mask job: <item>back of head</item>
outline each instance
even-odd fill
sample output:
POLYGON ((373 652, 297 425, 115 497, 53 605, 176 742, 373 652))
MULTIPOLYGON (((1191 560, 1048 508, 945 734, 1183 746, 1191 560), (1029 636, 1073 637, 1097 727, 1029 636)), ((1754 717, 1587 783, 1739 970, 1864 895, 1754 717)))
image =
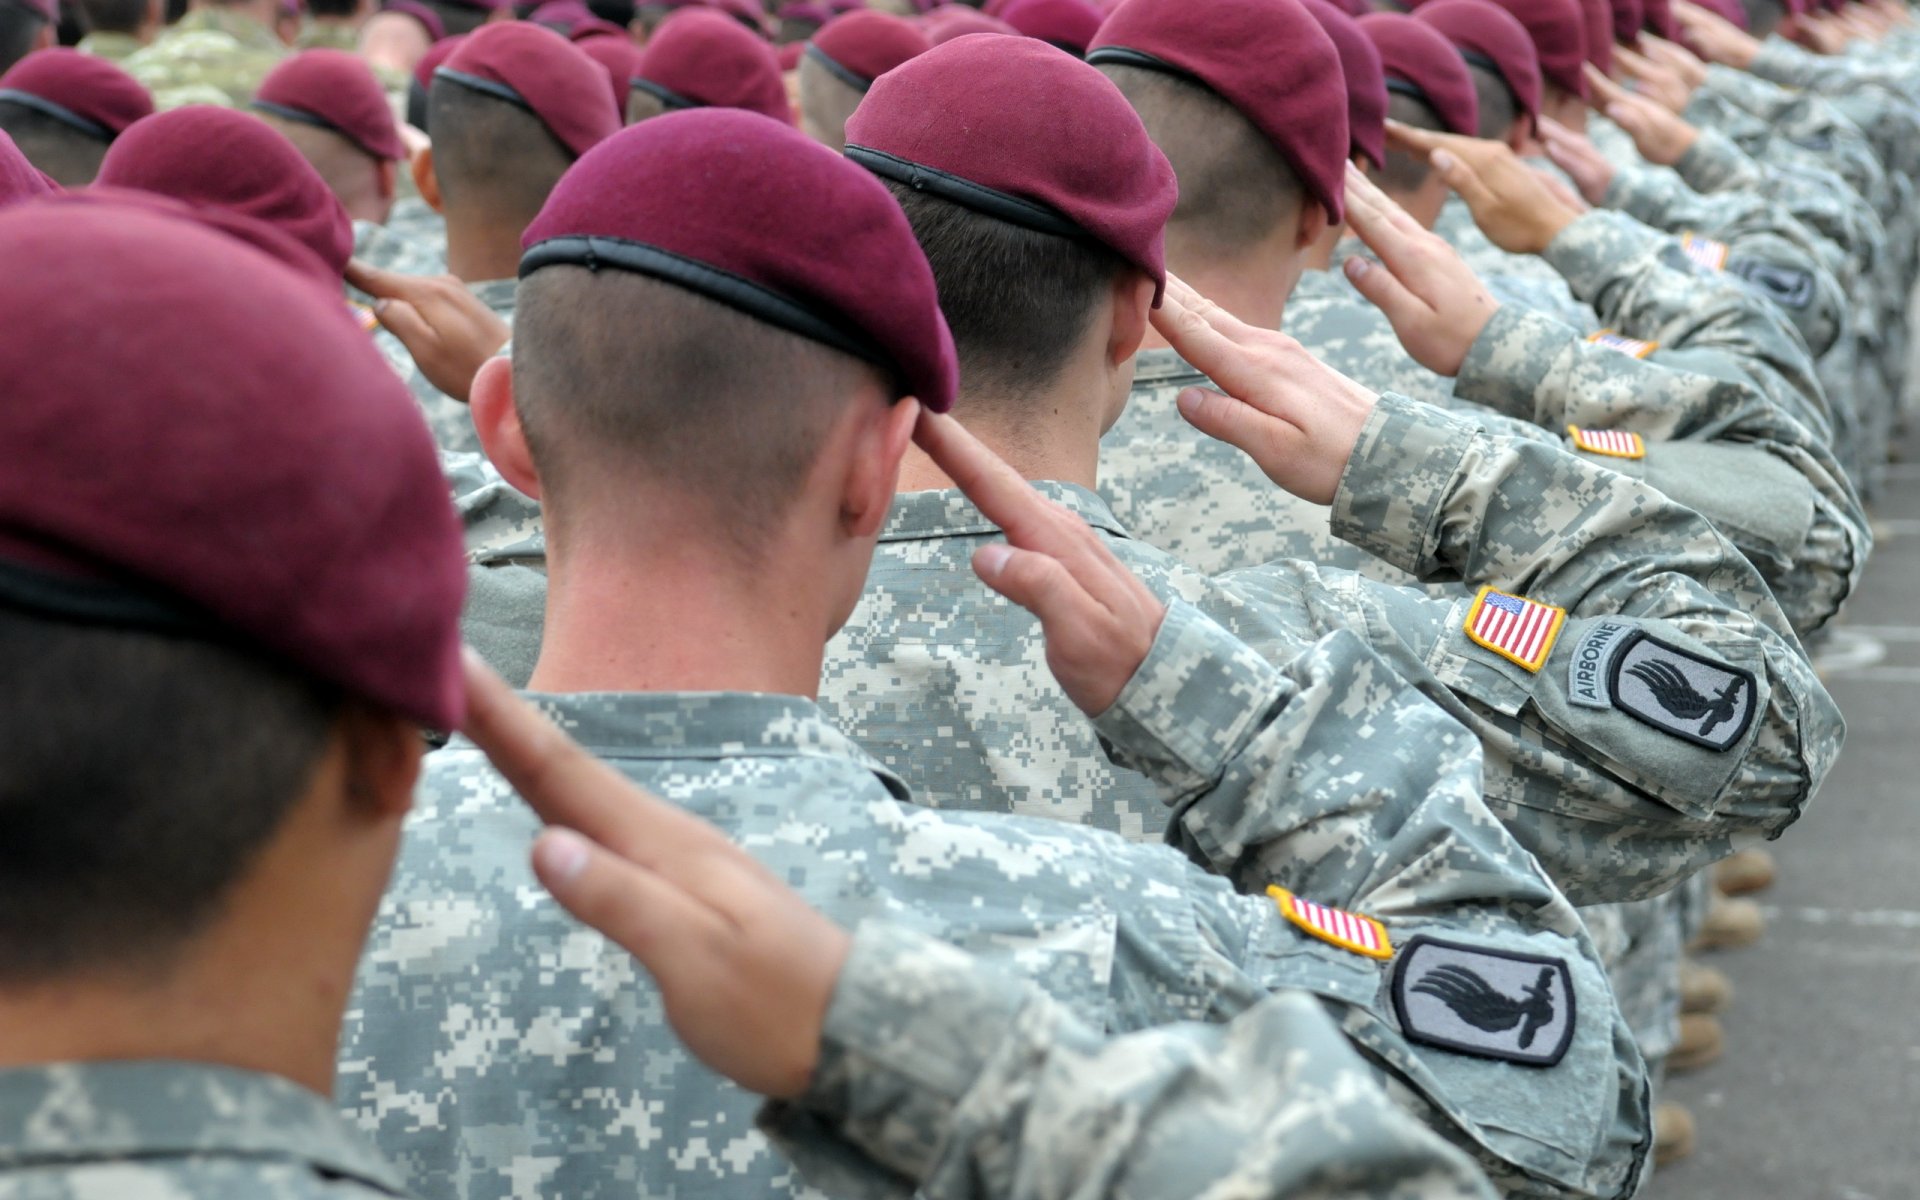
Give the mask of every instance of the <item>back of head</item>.
POLYGON ((6 70, 36 50, 52 45, 53 33, 59 19, 56 0, 0 0, 0 71, 6 70))
POLYGON ((86 29, 91 32, 113 32, 131 36, 140 33, 149 14, 149 0, 71 0, 79 12, 86 29))
POLYGON ((799 67, 799 95, 803 130, 816 140, 837 151, 843 143, 846 121, 878 77, 932 48, 927 35, 910 22, 890 14, 864 9, 843 14, 824 26, 808 43, 799 67))
POLYGON ((95 181, 109 144, 42 110, 0 96, 0 131, 8 134, 33 166, 63 187, 82 187, 95 181))
POLYGON ((19 711, 0 768, 0 985, 82 974, 115 979, 159 972, 207 921, 303 792, 344 703, 445 728, 461 720, 457 622, 464 575, 459 535, 429 436, 403 388, 333 297, 247 245, 186 218, 104 200, 54 199, 0 212, 0 316, 17 335, 0 346, 0 370, 27 371, 0 416, 0 439, 38 451, 0 481, 0 641, 19 711), (74 328, 115 329, 112 339, 74 339, 74 328))
POLYGON ((1437 31, 1454 46, 1471 70, 1479 116, 1479 136, 1504 141, 1523 118, 1530 131, 1537 120, 1541 95, 1540 67, 1534 44, 1525 27, 1509 12, 1488 0, 1437 0, 1418 9, 1415 19, 1437 31))
POLYGON ((472 33, 489 22, 498 5, 484 2, 465 2, 461 0, 419 0, 439 21, 447 36, 458 36, 472 33))
POLYGON ((339 50, 314 49, 292 56, 269 73, 257 91, 252 108, 295 147, 352 215, 383 221, 392 196, 391 173, 382 171, 380 164, 397 162, 407 157, 384 92, 372 72, 359 57, 339 50))
POLYGON ((1359 27, 1356 19, 1344 9, 1326 0, 1302 0, 1303 5, 1328 35, 1336 48, 1347 93, 1349 130, 1353 154, 1374 166, 1380 165, 1385 159, 1385 119, 1387 95, 1379 52, 1359 27))
POLYGON ((115 63, 62 47, 33 53, 0 75, 0 124, 38 168, 64 186, 84 186, 95 179, 108 146, 129 126, 154 112, 149 92, 115 63))
POLYGON ((1533 44, 1543 86, 1549 85, 1568 95, 1584 98, 1588 92, 1583 67, 1588 57, 1586 22, 1579 0, 1488 0, 1511 14, 1524 28, 1533 44))
POLYGON ((768 44, 722 13, 695 9, 678 15, 664 23, 644 48, 632 79, 634 95, 629 102, 629 116, 633 121, 679 109, 708 106, 743 108, 788 123, 793 117, 776 55, 768 44))

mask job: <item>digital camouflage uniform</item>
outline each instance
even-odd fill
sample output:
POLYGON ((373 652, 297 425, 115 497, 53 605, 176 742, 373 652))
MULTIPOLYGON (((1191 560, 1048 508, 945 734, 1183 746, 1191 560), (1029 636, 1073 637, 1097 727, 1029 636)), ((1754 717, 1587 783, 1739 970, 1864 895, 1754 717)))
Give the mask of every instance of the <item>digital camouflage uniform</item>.
MULTIPOLYGON (((413 362, 411 356, 392 335, 383 330, 374 337, 385 358, 399 372, 418 403, 438 446, 445 452, 478 452, 481 448, 467 404, 448 396, 432 384, 413 362)), ((518 280, 508 279, 469 284, 469 290, 511 327, 514 316, 518 280)))
POLYGON ((75 46, 76 50, 118 63, 122 63, 143 48, 143 43, 133 35, 114 31, 98 31, 84 35, 75 46))
POLYGON ((302 21, 300 31, 296 34, 293 44, 295 51, 320 48, 357 52, 359 31, 357 27, 331 21, 321 23, 309 16, 302 21))
POLYGON ((152 93, 157 111, 201 103, 240 107, 247 105, 265 77, 289 52, 272 29, 238 12, 212 7, 191 12, 160 35, 153 43, 124 60, 122 66, 152 93))
MULTIPOLYGON (((1276 990, 1315 994, 1396 1101, 1468 1152, 1513 1195, 1623 1195, 1635 1184, 1647 1133, 1641 1065, 1576 916, 1479 800, 1479 754, 1473 740, 1348 634, 1334 634, 1277 668, 1233 642, 1192 607, 1170 609, 1151 653, 1098 726, 1124 759, 1182 797, 1183 825, 1211 874, 1166 847, 1133 845, 1102 831, 991 814, 940 812, 913 804, 907 788, 799 698, 734 694, 599 694, 534 698, 564 729, 635 782, 712 822, 833 919, 852 928, 873 917, 955 944, 1034 981, 1094 1029, 1111 1033, 1237 1016, 1276 990), (1466 953, 1488 1001, 1486 974, 1506 971, 1506 1002, 1528 1005, 1530 1033, 1472 1034, 1444 1049, 1431 997, 1465 984, 1429 956, 1466 953), (1377 918, 1395 946, 1389 961, 1332 945, 1284 916, 1268 884, 1377 918), (1527 1067, 1514 1057, 1554 1048, 1570 1027, 1575 1035, 1557 1062, 1527 1067), (1502 961, 1481 952, 1494 948, 1537 957, 1502 961), (1408 1002, 1406 1021, 1390 1011, 1392 993, 1408 1002)), ((632 959, 572 923, 533 881, 526 853, 538 823, 473 747, 458 742, 429 761, 396 875, 367 950, 342 1049, 340 1100, 429 1198, 796 1194, 803 1188, 753 1125, 753 1100, 698 1066, 671 1038, 656 993, 632 959)), ((1006 1148, 1005 1171, 1038 1170, 1043 1161, 1006 1148)))
POLYGON ((546 550, 540 505, 508 484, 483 454, 442 452, 441 460, 465 534, 468 563, 468 589, 462 616, 462 636, 494 669, 516 687, 524 686, 532 674, 542 643, 546 586, 546 550))

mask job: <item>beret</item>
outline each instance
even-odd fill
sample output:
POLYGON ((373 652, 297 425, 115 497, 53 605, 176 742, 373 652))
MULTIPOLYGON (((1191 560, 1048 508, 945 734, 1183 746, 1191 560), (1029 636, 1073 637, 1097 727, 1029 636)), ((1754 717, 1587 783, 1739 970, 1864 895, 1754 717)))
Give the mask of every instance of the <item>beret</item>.
POLYGON ((1350 151, 1346 90, 1333 42, 1297 0, 1128 0, 1106 20, 1088 53, 1088 62, 1142 66, 1187 77, 1214 91, 1259 129, 1294 170, 1307 190, 1336 222, 1344 219, 1344 172, 1350 151))
POLYGON ((317 171, 283 135, 252 115, 238 110, 196 105, 166 111, 134 124, 107 149, 96 182, 101 186, 138 189, 177 199, 191 205, 224 209, 271 224, 312 250, 337 278, 343 274, 352 249, 353 235, 349 216, 317 171))
POLYGON ((1028 229, 1100 243, 1156 281, 1155 305, 1165 284, 1164 232, 1179 197, 1173 169, 1116 86, 1097 70, 1036 39, 981 35, 946 42, 882 78, 848 121, 846 155, 879 176, 1028 229))
POLYGON ((1588 86, 1583 70, 1587 57, 1585 20, 1578 0, 1490 0, 1514 16, 1526 30, 1533 43, 1542 80, 1583 99, 1588 96, 1588 86))
POLYGON ((1435 29, 1454 46, 1469 65, 1491 71, 1505 82, 1530 124, 1537 121, 1541 97, 1541 74, 1533 42, 1517 18, 1489 0, 1437 0, 1416 10, 1415 19, 1435 29))
POLYGON ((524 19, 533 23, 542 25, 570 37, 573 27, 580 22, 593 19, 593 14, 581 0, 545 0, 530 11, 524 19))
POLYGON ((1587 60, 1604 73, 1610 74, 1612 66, 1612 40, 1613 18, 1610 0, 1578 0, 1582 12, 1587 60))
POLYGON ((766 12, 759 0, 705 0, 709 6, 731 17, 753 32, 764 35, 765 31, 766 12))
POLYGON ((863 9, 841 15, 821 28, 809 42, 805 53, 850 87, 865 93, 881 75, 931 48, 927 35, 904 19, 876 11, 863 9))
POLYGON ((613 103, 603 67, 577 47, 549 29, 526 22, 489 23, 470 33, 434 73, 435 87, 447 83, 477 91, 530 111, 576 158, 620 128, 623 118, 613 103))
POLYGON ((1357 23, 1379 52, 1388 93, 1402 93, 1422 102, 1434 111, 1445 131, 1469 137, 1478 137, 1478 109, 1476 88, 1464 59, 1439 32, 1408 15, 1382 12, 1363 17, 1357 23))
POLYGON ((1643 27, 1665 40, 1678 42, 1680 29, 1677 21, 1672 12, 1671 0, 1645 0, 1643 27))
POLYGON ((1741 0, 1700 0, 1702 6, 1722 16, 1744 31, 1750 29, 1750 19, 1741 0))
POLYGON ((891 372, 901 390, 937 412, 952 408, 958 381, 955 354, 929 266, 899 205, 885 187, 854 164, 786 124, 728 107, 673 112, 629 127, 587 154, 565 174, 523 237, 522 279, 554 264, 635 271, 702 294, 751 316, 867 361, 891 372))
POLYGON ((463 711, 458 619, 466 580, 462 541, 430 435, 405 387, 338 299, 247 244, 181 217, 95 197, 39 200, 0 212, 0 318, 14 334, 0 344, 0 365, 14 380, 0 415, 0 443, 36 448, 0 475, 0 601, 62 618, 239 642, 359 697, 434 728, 457 728, 463 711))
POLYGON ((1356 20, 1374 11, 1366 0, 1328 0, 1352 19, 1356 20))
POLYGON ((32 165, 5 130, 0 130, 0 208, 40 196, 61 191, 58 185, 32 165))
POLYGON ((466 38, 466 34, 457 34, 436 41, 429 47, 415 68, 414 81, 424 88, 430 88, 434 73, 453 53, 466 38))
POLYGON ((795 41, 775 47, 776 60, 783 74, 797 69, 806 49, 804 41, 795 41))
POLYGON ((785 21, 805 21, 823 25, 835 15, 821 4, 807 2, 783 4, 775 13, 778 19, 785 21))
POLYGON ((932 43, 936 45, 970 34, 981 33, 1009 35, 1018 35, 1019 31, 1001 19, 961 5, 951 5, 932 13, 923 19, 922 26, 932 43))
POLYGON ((1638 44, 1638 36, 1645 23, 1645 12, 1641 0, 1610 0, 1612 23, 1612 37, 1614 42, 1632 47, 1638 44))
POLYGON ((431 41, 438 42, 448 36, 444 21, 430 6, 417 0, 387 0, 381 11, 403 14, 413 18, 422 25, 431 41))
POLYGON ((10 0, 14 5, 38 16, 48 23, 57 23, 59 19, 59 11, 58 0, 10 0))
POLYGON ((770 45, 718 11, 694 9, 673 15, 658 28, 640 55, 631 83, 657 97, 669 110, 707 106, 746 109, 790 124, 793 118, 777 54, 770 45))
POLYGON ((50 48, 27 55, 0 76, 0 99, 28 107, 101 141, 110 142, 135 121, 152 114, 154 107, 150 93, 121 67, 105 59, 66 48, 50 48))
POLYGON ((1378 167, 1385 163, 1385 121, 1388 99, 1380 53, 1347 11, 1328 0, 1302 0, 1303 5, 1328 35, 1336 49, 1347 91, 1349 132, 1352 151, 1378 167))
POLYGON ((596 33, 572 39, 577 46, 604 69, 609 79, 617 111, 624 115, 630 90, 630 82, 638 66, 641 55, 640 48, 623 32, 613 33, 596 33))
POLYGON ((285 119, 329 130, 342 136, 376 159, 399 161, 408 157, 384 91, 365 61, 350 52, 325 48, 303 51, 284 60, 267 75, 255 93, 254 108, 285 119))
POLYGON ((1105 17, 1085 0, 1015 0, 1001 13, 1001 18, 1021 34, 1047 42, 1061 49, 1083 56, 1105 17))

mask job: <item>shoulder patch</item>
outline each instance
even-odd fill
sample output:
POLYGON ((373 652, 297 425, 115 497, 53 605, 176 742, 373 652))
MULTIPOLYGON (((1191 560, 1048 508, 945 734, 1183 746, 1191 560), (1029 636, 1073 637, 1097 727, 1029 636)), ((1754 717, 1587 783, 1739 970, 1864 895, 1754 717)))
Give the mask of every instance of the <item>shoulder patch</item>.
POLYGON ((1568 668, 1569 701, 1575 705, 1603 710, 1613 707, 1610 681, 1613 659, 1632 639, 1636 627, 1619 621, 1603 620, 1588 628, 1575 643, 1572 659, 1568 668))
POLYGON ((1645 457, 1646 450, 1644 442, 1640 435, 1632 432, 1609 430, 1591 430, 1569 425, 1567 430, 1576 448, 1594 454, 1629 459, 1640 459, 1645 457))
POLYGON ((1504 657, 1531 672, 1538 672, 1544 664, 1566 619, 1565 609, 1483 587, 1469 609, 1463 629, 1471 641, 1504 657))
POLYGON ((1389 959, 1395 954, 1388 933, 1378 921, 1372 918, 1300 899, 1286 889, 1273 885, 1266 890, 1284 917, 1307 933, 1331 944, 1364 956, 1379 959, 1389 959))
POLYGON ((1646 341, 1622 335, 1611 329, 1604 329, 1586 338, 1589 343, 1617 351, 1638 359, 1644 359, 1659 347, 1659 343, 1646 341))
POLYGON ((1730 252, 1728 244, 1700 236, 1688 230, 1681 238, 1681 248, 1686 257, 1708 272, 1717 273, 1723 270, 1730 252))
POLYGON ((365 332, 372 333, 380 328, 379 320, 373 308, 358 301, 348 300, 346 304, 349 314, 365 332))
POLYGON ((1752 672, 1728 666, 1668 644, 1642 632, 1613 657, 1608 682, 1614 706, 1653 728, 1716 751, 1725 751, 1739 741, 1757 709, 1758 687, 1752 672))
POLYGON ((1815 293, 1814 277, 1811 272, 1797 268, 1781 266, 1755 259, 1739 258, 1733 260, 1728 267, 1729 272, 1740 278, 1766 298, 1783 307, 1799 310, 1809 308, 1815 293))
POLYGON ((1404 1034, 1413 1041, 1478 1057, 1549 1068, 1559 1063, 1569 1049, 1576 1026, 1576 1006, 1570 973, 1563 959, 1483 948, 1419 935, 1402 950, 1391 991, 1394 1008, 1404 1034))

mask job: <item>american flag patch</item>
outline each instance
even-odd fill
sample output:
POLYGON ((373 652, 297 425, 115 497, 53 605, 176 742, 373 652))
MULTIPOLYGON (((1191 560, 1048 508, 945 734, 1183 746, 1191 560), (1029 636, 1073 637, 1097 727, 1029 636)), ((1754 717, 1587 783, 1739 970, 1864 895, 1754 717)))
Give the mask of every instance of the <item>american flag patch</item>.
POLYGON ((1540 671, 1567 617, 1564 609, 1483 587, 1469 610, 1464 627, 1466 634, 1473 642, 1506 658, 1531 672, 1540 671))
POLYGON ((1289 921, 1317 938, 1364 956, 1382 959, 1392 958, 1394 950, 1384 926, 1374 919, 1300 899, 1289 891, 1276 885, 1266 889, 1281 912, 1289 921))
POLYGON ((1605 329, 1592 335, 1586 340, 1590 343, 1612 349, 1638 359, 1644 359, 1658 347, 1658 343, 1645 341, 1622 335, 1611 329, 1605 329))
POLYGON ((1570 425, 1566 427, 1576 447, 1581 450, 1600 455, 1632 459, 1645 458, 1645 447, 1642 438, 1637 433, 1608 430, 1589 430, 1570 425))
POLYGON ((1730 247, 1725 243, 1689 233, 1682 236, 1681 245, 1684 254, 1697 265, 1710 272, 1718 272, 1723 269, 1730 253, 1730 247))
POLYGON ((350 300, 346 302, 349 313, 365 332, 371 333, 381 327, 377 316, 371 307, 356 301, 350 300))

